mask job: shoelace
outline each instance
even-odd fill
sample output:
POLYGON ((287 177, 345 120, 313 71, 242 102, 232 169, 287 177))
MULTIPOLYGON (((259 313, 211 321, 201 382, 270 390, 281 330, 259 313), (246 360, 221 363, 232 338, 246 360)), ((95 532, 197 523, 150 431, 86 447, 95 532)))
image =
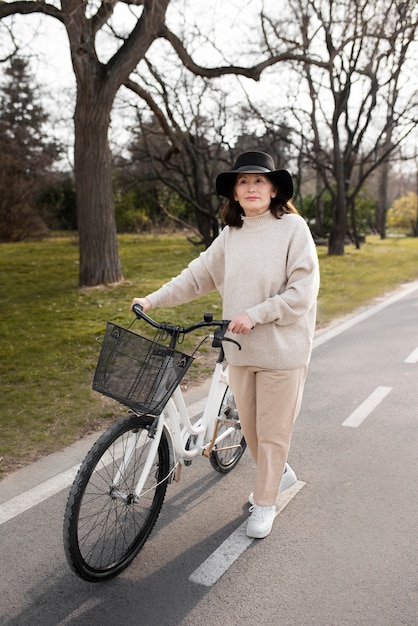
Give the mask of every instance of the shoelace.
POLYGON ((272 507, 261 507, 257 505, 251 505, 249 509, 249 511, 252 515, 253 517, 261 520, 264 521, 267 516, 270 515, 272 507))

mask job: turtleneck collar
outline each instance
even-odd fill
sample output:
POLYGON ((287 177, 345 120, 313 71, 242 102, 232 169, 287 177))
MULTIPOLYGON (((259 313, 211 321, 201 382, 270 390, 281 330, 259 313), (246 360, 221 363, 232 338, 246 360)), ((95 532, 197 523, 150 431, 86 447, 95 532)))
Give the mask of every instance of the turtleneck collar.
POLYGON ((264 213, 260 215, 252 216, 242 216, 243 225, 242 228, 254 230, 258 230, 263 228, 273 221, 276 221, 277 218, 271 214, 270 209, 264 213))

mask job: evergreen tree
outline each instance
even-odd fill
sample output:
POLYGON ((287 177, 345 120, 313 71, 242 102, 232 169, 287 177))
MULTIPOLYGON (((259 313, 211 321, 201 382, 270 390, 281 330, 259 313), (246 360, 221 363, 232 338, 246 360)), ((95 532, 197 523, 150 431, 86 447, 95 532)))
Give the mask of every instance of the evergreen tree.
POLYGON ((36 199, 39 190, 45 182, 49 169, 57 157, 59 151, 56 143, 48 140, 44 129, 48 116, 41 105, 29 71, 28 63, 25 59, 15 56, 11 60, 4 73, 5 77, 4 83, 0 87, 0 241, 4 242, 15 241, 42 236, 48 231, 37 210, 36 199))

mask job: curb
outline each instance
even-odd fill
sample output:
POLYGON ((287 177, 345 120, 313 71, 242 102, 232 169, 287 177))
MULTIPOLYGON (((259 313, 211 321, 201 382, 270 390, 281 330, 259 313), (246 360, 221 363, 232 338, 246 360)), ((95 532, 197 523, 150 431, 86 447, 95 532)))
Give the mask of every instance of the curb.
MULTIPOLYGON (((61 450, 40 459, 10 474, 0 481, 0 505, 41 484, 46 482, 56 475, 72 469, 83 460, 88 451, 100 435, 100 430, 88 436, 61 450)), ((418 280, 402 284, 399 288, 375 299, 369 304, 358 309, 348 316, 335 320, 323 328, 316 330, 313 346, 314 349, 358 323, 418 289, 418 280)), ((185 401, 192 417, 202 412, 204 401, 207 395, 210 383, 210 379, 204 383, 184 392, 185 401)))
MULTIPOLYGON (((52 477, 65 472, 82 462, 87 453, 103 431, 97 431, 56 452, 42 458, 10 474, 0 481, 0 505, 13 498, 47 481, 52 477)), ((203 401, 208 393, 210 380, 200 385, 183 392, 187 406, 192 417, 197 415, 203 410, 203 401)))

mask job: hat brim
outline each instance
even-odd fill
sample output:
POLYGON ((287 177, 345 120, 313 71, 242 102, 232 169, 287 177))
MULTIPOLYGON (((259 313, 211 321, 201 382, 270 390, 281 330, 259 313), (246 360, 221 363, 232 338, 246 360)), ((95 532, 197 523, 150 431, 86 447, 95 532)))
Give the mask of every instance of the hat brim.
POLYGON ((266 176, 272 181, 274 185, 278 187, 286 200, 290 200, 293 196, 294 190, 291 176, 288 171, 283 169, 279 170, 271 171, 261 166, 243 166, 243 167, 227 172, 220 173, 216 179, 216 190, 217 194, 231 199, 237 175, 241 173, 260 173, 266 176))

